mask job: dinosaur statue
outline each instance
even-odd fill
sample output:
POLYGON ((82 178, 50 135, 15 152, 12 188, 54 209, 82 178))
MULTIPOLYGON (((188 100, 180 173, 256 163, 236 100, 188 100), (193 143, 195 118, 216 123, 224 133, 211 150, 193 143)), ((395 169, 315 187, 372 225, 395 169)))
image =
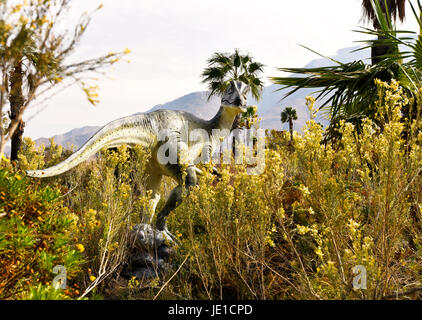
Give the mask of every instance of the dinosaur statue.
MULTIPOLYGON (((149 223, 151 223, 160 197, 159 192, 161 181, 164 174, 176 180, 178 184, 171 192, 162 210, 158 213, 155 226, 158 230, 167 232, 166 219, 170 212, 178 206, 182 199, 183 184, 182 171, 186 167, 185 186, 188 192, 191 187, 197 184, 197 175, 203 172, 195 166, 199 156, 204 161, 209 161, 214 151, 225 137, 229 135, 236 115, 246 110, 246 104, 249 87, 245 83, 238 81, 231 81, 229 86, 222 95, 221 106, 216 115, 211 120, 203 120, 187 112, 168 110, 159 110, 149 113, 131 116, 115 120, 106 125, 91 137, 87 142, 68 158, 55 166, 40 170, 28 170, 27 175, 34 177, 49 177, 61 174, 73 168, 105 147, 111 148, 124 144, 130 145, 139 144, 151 150, 151 156, 146 167, 149 174, 146 189, 152 191, 150 202, 151 213, 149 217, 149 223), (209 139, 192 139, 192 132, 205 132, 209 139), (178 155, 170 162, 172 155, 178 155)), ((218 171, 213 167, 213 173, 219 175, 218 171)))

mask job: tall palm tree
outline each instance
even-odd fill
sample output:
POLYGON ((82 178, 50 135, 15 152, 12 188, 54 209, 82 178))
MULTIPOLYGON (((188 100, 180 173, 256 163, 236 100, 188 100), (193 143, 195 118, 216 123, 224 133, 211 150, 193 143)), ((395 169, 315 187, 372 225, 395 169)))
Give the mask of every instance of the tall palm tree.
POLYGON ((293 140, 293 121, 298 119, 296 110, 294 108, 290 107, 286 107, 281 113, 281 122, 284 123, 288 122, 289 124, 290 140, 290 144, 292 144, 293 140))
MULTIPOLYGON (((387 21, 391 28, 393 22, 397 21, 397 17, 400 21, 404 21, 405 17, 405 6, 406 0, 362 0, 363 16, 364 19, 372 22, 373 26, 376 30, 382 30, 379 17, 377 17, 377 12, 374 8, 374 1, 378 2, 381 9, 387 21)), ((378 37, 378 43, 371 47, 371 56, 372 64, 375 64, 382 60, 383 55, 394 53, 395 48, 388 44, 382 42, 387 39, 385 36, 380 34, 378 37)))
MULTIPOLYGON (((264 64, 254 61, 252 56, 248 54, 241 54, 239 49, 235 49, 234 53, 214 53, 211 58, 207 61, 208 67, 203 70, 202 77, 202 83, 207 83, 210 93, 207 99, 209 99, 213 96, 221 96, 228 87, 232 80, 237 80, 249 85, 252 96, 258 101, 262 95, 263 83, 260 76, 263 71, 264 64)), ((241 117, 239 113, 234 120, 232 130, 239 128, 239 124, 241 117)), ((235 149, 235 142, 238 137, 234 135, 233 140, 233 154, 235 149)))

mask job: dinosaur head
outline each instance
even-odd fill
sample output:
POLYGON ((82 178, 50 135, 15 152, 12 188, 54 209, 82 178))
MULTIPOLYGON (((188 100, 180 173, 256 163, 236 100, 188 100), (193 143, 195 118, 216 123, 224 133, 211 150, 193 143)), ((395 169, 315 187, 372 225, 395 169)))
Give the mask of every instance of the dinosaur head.
POLYGON ((222 96, 221 102, 222 106, 226 107, 235 108, 240 112, 245 112, 246 110, 247 96, 250 89, 248 85, 243 82, 234 80, 230 82, 229 88, 227 88, 222 96))

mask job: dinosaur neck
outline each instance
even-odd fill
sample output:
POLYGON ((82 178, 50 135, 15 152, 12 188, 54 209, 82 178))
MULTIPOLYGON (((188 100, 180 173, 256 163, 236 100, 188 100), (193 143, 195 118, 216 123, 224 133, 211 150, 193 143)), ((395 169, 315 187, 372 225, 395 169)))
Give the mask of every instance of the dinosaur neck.
POLYGON ((211 128, 220 129, 226 129, 231 130, 233 123, 234 120, 237 114, 240 113, 240 109, 239 111, 233 108, 221 106, 219 110, 215 116, 210 120, 209 121, 211 128))

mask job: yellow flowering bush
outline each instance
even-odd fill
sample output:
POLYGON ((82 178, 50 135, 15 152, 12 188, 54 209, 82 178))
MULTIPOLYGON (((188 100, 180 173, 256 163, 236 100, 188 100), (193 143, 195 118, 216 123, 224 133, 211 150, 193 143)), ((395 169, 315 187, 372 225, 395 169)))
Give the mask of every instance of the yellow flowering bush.
MULTIPOLYGON (((313 120, 308 122, 301 135, 295 135, 294 150, 289 148, 283 135, 271 134, 266 152, 266 170, 261 176, 247 176, 242 166, 223 167, 221 181, 216 182, 211 175, 202 178, 200 185, 171 216, 172 228, 183 233, 184 254, 190 254, 190 264, 180 276, 180 283, 195 283, 201 290, 183 287, 187 297, 218 298, 378 299, 396 297, 418 297, 418 293, 406 294, 421 285, 420 209, 421 193, 421 123, 402 118, 401 111, 409 102, 402 92, 397 82, 387 83, 377 81, 379 99, 376 104, 377 118, 373 120, 365 119, 359 130, 349 123, 342 122, 339 129, 340 139, 336 144, 322 144, 324 129, 313 120), (353 285, 357 274, 354 270, 358 266, 364 266, 367 288, 362 289, 353 285), (402 138, 406 130, 408 139, 402 138)), ((312 111, 313 100, 308 98, 309 107, 312 111)))
MULTIPOLYGON (((46 179, 42 183, 58 185, 63 195, 63 201, 75 217, 73 224, 75 243, 82 245, 78 251, 87 261, 82 267, 85 271, 78 278, 81 293, 93 298, 106 297, 136 299, 344 299, 361 299, 422 298, 417 288, 422 286, 421 236, 422 178, 422 130, 419 117, 409 119, 402 117, 402 109, 410 105, 420 107, 420 97, 411 100, 404 96, 397 82, 386 83, 377 81, 379 99, 373 106, 377 118, 363 120, 359 127, 341 121, 338 131, 339 140, 334 143, 324 143, 324 128, 313 120, 315 116, 314 101, 310 96, 307 101, 311 119, 301 133, 295 133, 293 143, 289 145, 289 137, 281 132, 268 132, 264 172, 259 175, 248 175, 246 165, 220 165, 221 178, 211 175, 211 165, 201 165, 205 174, 199 178, 199 184, 186 194, 183 202, 169 217, 169 227, 180 243, 172 260, 173 272, 149 282, 139 280, 123 281, 118 274, 125 259, 127 233, 133 225, 140 222, 143 214, 148 211, 148 192, 144 187, 147 152, 140 148, 129 149, 124 146, 112 151, 106 151, 62 176, 46 179)), ((35 169, 60 160, 65 157, 55 145, 52 149, 55 156, 44 156, 44 149, 37 149, 27 140, 20 164, 23 168, 35 169)), ((165 178, 157 211, 161 209, 175 182, 165 178)))

